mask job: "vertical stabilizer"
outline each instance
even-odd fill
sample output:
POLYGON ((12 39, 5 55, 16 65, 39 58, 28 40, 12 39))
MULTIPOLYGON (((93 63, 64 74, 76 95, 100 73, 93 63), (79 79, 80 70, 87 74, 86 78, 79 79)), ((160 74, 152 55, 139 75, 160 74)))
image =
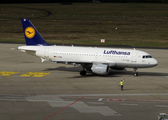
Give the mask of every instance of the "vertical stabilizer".
POLYGON ((49 44, 47 44, 40 34, 33 25, 29 19, 24 18, 22 19, 21 20, 23 29, 24 37, 25 35, 26 45, 33 46, 49 46, 49 44))

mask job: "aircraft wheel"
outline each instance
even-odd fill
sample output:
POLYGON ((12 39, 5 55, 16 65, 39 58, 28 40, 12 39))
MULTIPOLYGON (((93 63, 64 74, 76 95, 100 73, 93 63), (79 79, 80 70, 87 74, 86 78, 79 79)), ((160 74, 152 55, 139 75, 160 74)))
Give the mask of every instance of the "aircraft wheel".
POLYGON ((87 75, 86 74, 86 72, 87 71, 84 70, 80 71, 80 75, 83 76, 87 75))
POLYGON ((134 73, 134 76, 138 76, 138 73, 134 73))

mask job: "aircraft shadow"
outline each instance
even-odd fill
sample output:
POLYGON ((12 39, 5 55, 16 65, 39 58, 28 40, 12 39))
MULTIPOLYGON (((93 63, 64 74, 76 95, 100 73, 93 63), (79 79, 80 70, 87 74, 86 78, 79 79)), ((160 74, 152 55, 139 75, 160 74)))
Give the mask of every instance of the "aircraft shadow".
MULTIPOLYGON (((78 74, 82 69, 82 67, 70 67, 66 68, 65 66, 60 66, 62 67, 52 68, 47 68, 43 71, 56 71, 54 70, 61 71, 74 72, 78 72, 78 74)), ((97 76, 104 77, 121 77, 116 75, 118 74, 115 75, 110 73, 111 74, 105 75, 99 75, 89 72, 89 74, 88 72, 86 76, 82 76, 79 74, 79 76, 75 76, 72 78, 76 78, 89 77, 93 77, 97 76)))
MULTIPOLYGON (((93 77, 97 76, 102 77, 121 77, 123 75, 133 75, 134 73, 133 71, 121 70, 116 70, 110 69, 110 71, 108 75, 99 75, 91 73, 87 73, 87 75, 83 77, 93 77)), ((60 66, 62 67, 52 68, 47 68, 43 71, 56 71, 54 70, 60 71, 75 72, 79 72, 83 69, 80 67, 70 67, 66 68, 65 66, 60 66)), ((168 76, 168 73, 164 73, 150 72, 138 72, 139 76, 168 76)), ((75 78, 80 78, 84 76, 82 76, 78 75, 80 76, 75 76, 75 78)))
MULTIPOLYGON (((168 73, 164 73, 152 72, 138 72, 138 76, 168 76, 168 73)), ((132 71, 118 71, 114 70, 116 71, 112 70, 110 72, 111 74, 115 74, 128 75, 132 75, 135 73, 132 71)))

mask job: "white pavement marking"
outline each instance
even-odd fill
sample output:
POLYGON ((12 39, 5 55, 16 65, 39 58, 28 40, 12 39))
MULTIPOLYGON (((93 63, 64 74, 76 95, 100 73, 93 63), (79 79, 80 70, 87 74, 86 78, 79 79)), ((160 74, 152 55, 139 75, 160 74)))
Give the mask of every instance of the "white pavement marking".
MULTIPOLYGON (((73 97, 71 96, 76 97, 74 96, 83 97, 94 97, 107 96, 143 96, 154 95, 155 97, 156 93, 144 93, 140 94, 71 94, 65 95, 67 94, 63 95, 54 95, 59 97, 64 96, 64 97, 66 96, 70 96, 73 97)), ((168 95, 168 93, 157 93, 157 95, 168 95)))
POLYGON ((107 101, 124 101, 124 99, 107 99, 107 101))
POLYGON ((138 104, 120 104, 123 105, 134 106, 138 106, 138 104))
MULTIPOLYGON (((77 110, 82 113, 99 113, 103 115, 104 116, 120 116, 122 115, 118 113, 112 109, 107 106, 89 106, 83 102, 76 102, 76 103, 70 106, 71 107, 77 110)), ((49 103, 52 107, 65 107, 74 102, 75 101, 65 101, 62 99, 58 97, 25 97, 25 99, 31 102, 31 101, 36 102, 44 102, 44 101, 49 103)))
POLYGON ((15 48, 10 48, 11 50, 15 50, 15 48))
POLYGON ((42 86, 38 81, 37 84, 40 84, 38 85, 42 86))
POLYGON ((98 98, 98 101, 102 101, 103 99, 104 98, 100 98, 99 100, 98 98))
POLYGON ((155 105, 155 107, 168 107, 168 105, 155 105))
POLYGON ((5 101, 3 100, 8 101, 27 101, 24 99, 0 99, 0 100, 5 101))
POLYGON ((74 104, 72 107, 78 110, 79 112, 84 113, 99 113, 103 115, 104 116, 120 116, 122 115, 118 113, 107 106, 89 106, 84 103, 77 103, 79 104, 74 104))
POLYGON ((105 103, 95 102, 88 102, 86 103, 93 104, 103 104, 105 103))

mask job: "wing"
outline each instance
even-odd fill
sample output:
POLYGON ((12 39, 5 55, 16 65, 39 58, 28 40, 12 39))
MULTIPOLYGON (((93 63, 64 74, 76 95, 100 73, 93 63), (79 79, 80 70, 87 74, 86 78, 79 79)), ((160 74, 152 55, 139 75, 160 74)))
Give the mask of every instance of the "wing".
POLYGON ((53 62, 60 63, 73 64, 82 64, 80 65, 87 64, 106 64, 110 66, 110 67, 115 66, 116 66, 116 63, 113 61, 76 61, 62 60, 55 60, 57 61, 52 60, 53 62))

